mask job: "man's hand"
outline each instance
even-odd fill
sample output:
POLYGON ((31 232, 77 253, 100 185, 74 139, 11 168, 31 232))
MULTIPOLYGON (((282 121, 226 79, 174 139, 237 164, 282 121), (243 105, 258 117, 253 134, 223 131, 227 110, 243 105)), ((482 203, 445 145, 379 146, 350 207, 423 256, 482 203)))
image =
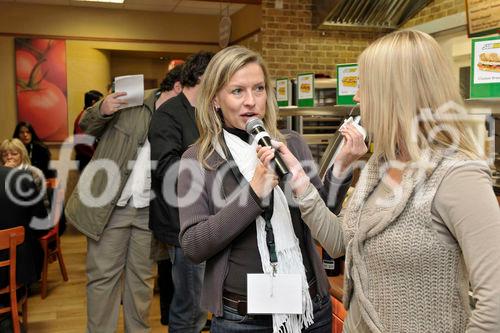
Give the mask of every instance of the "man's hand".
POLYGON ((105 97, 100 107, 100 113, 103 115, 108 116, 113 114, 118 111, 120 107, 124 106, 128 104, 128 102, 117 97, 125 96, 128 94, 125 92, 115 92, 105 97))

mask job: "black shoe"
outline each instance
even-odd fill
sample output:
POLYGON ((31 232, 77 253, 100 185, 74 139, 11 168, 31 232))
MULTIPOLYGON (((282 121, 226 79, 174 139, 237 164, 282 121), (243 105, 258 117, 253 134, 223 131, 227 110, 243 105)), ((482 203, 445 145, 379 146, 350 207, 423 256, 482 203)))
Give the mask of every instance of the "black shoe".
POLYGON ((161 316, 161 320, 160 318, 161 323, 163 326, 167 326, 169 323, 169 316, 167 315, 165 316, 161 316))

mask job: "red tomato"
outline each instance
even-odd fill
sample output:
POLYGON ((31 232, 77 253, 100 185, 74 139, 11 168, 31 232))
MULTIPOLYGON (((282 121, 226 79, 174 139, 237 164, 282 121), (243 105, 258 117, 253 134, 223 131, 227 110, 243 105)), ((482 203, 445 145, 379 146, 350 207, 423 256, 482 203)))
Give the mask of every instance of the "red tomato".
POLYGON ((59 136, 67 131, 67 103, 66 98, 57 86, 43 79, 40 83, 37 89, 33 89, 19 90, 17 96, 19 120, 30 122, 34 127, 37 133, 42 140, 57 141, 62 139, 59 136))
MULTIPOLYGON (((20 49, 22 50, 16 50, 16 79, 21 81, 24 83, 28 83, 31 73, 37 63, 37 59, 30 52, 20 49)), ((36 82, 40 81, 42 78, 42 73, 39 66, 33 75, 33 81, 36 82)))
POLYGON ((44 55, 46 60, 41 65, 43 73, 45 74, 45 79, 53 83, 59 87, 65 95, 67 91, 66 56, 65 47, 65 40, 37 39, 32 39, 32 46, 44 55))

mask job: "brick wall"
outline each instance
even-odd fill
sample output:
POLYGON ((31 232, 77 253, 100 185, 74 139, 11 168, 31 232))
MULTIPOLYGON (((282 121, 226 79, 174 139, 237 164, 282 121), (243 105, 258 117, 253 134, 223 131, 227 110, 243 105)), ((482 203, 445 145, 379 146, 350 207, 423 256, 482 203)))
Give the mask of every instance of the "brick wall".
POLYGON ((272 77, 293 77, 300 73, 306 72, 325 73, 335 78, 335 65, 341 63, 356 62, 358 55, 373 41, 380 35, 376 33, 371 33, 328 31, 312 30, 311 15, 312 0, 283 0, 283 9, 275 9, 276 0, 262 0, 262 31, 259 37, 262 41, 261 54, 268 63, 272 77))
POLYGON ((260 53, 262 52, 262 33, 258 33, 237 43, 239 45, 241 45, 260 53))
MULTIPOLYGON (((299 73, 307 72, 322 73, 335 77, 335 64, 356 62, 359 55, 369 44, 383 34, 379 33, 337 31, 333 30, 313 30, 311 20, 312 10, 312 0, 283 0, 283 9, 275 8, 276 0, 262 0, 262 32, 238 43, 260 52, 268 64, 272 77, 294 77, 299 73)), ((465 10, 464 0, 434 0, 414 17, 403 26, 404 28, 413 26, 461 12, 465 10)))
POLYGON ((465 11, 465 0, 434 0, 411 19, 402 26, 402 28, 406 28, 418 25, 444 17, 459 13, 465 11))

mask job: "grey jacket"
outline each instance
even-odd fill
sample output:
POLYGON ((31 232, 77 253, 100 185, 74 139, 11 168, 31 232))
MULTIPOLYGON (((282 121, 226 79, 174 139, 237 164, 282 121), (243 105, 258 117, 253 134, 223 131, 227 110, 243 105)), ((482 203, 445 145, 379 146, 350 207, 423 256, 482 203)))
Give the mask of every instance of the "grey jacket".
POLYGON ((154 109, 156 94, 154 90, 144 101, 143 105, 123 109, 110 116, 101 116, 100 109, 102 101, 86 110, 80 122, 80 126, 87 134, 95 136, 99 141, 97 148, 90 163, 84 170, 80 177, 79 181, 68 201, 65 210, 66 218, 81 232, 92 239, 98 240, 108 222, 131 172, 129 161, 135 161, 139 149, 146 141, 150 122, 154 109), (101 170, 97 172, 92 165, 93 161, 98 161, 113 164, 117 167, 117 173, 112 172, 108 175, 101 170), (102 195, 102 203, 98 203, 96 199, 88 198, 88 186, 93 196, 97 198, 102 195))
MULTIPOLYGON (((205 273, 202 294, 202 307, 218 316, 222 315, 222 298, 224 282, 228 268, 228 262, 232 244, 243 231, 254 222, 256 218, 263 210, 259 202, 248 183, 240 184, 232 172, 223 172, 228 165, 227 161, 216 152, 212 153, 207 161, 212 170, 203 168, 196 158, 198 146, 194 145, 184 153, 181 162, 178 184, 178 198, 186 198, 187 202, 180 201, 179 213, 180 219, 180 243, 185 255, 195 263, 206 261, 205 273), (194 201, 191 196, 186 195, 191 192, 197 194, 194 201), (214 198, 222 198, 221 204, 217 205, 214 198), (245 202, 243 208, 240 202, 245 202)), ((327 295, 329 290, 329 284, 310 232, 305 224, 298 223, 304 229, 303 238, 298 241, 303 242, 307 254, 310 259, 314 275, 317 280, 317 290, 320 295, 327 295)), ((313 161, 311 153, 302 137, 294 132, 283 133, 287 136, 287 144, 292 153, 301 161, 313 161)), ((350 184, 350 179, 330 186, 330 191, 338 193, 332 209, 338 212, 342 200, 350 184)), ((319 189, 323 189, 323 185, 316 172, 316 176, 311 177, 311 182, 319 189)), ((300 217, 300 209, 291 207, 290 211, 293 220, 297 221, 300 217)), ((291 199, 287 194, 287 199, 292 206, 291 199)), ((284 189, 285 194, 290 191, 284 189)), ((324 195, 328 194, 325 188, 324 195)))

